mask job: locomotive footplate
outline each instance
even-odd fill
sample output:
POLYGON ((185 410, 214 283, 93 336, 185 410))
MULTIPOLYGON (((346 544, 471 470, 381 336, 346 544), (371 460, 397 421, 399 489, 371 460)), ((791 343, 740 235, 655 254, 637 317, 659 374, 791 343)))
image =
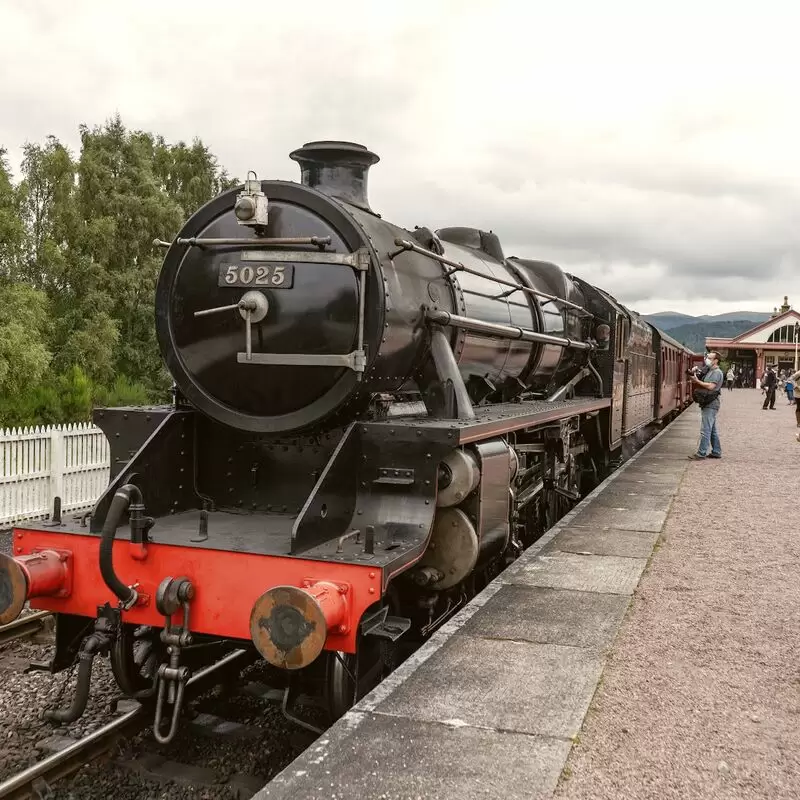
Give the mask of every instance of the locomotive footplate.
POLYGON ((475 407, 475 419, 433 419, 422 417, 386 420, 370 425, 379 425, 386 429, 417 429, 427 439, 450 442, 454 446, 462 445, 515 431, 558 421, 567 417, 600 411, 611 406, 611 397, 579 397, 574 399, 557 401, 524 401, 475 407))

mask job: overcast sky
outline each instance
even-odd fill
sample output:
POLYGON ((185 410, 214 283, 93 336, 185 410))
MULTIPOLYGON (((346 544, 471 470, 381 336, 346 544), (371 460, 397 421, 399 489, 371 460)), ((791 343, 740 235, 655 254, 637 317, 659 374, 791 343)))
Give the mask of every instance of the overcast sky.
POLYGON ((786 295, 800 309, 800 7, 795 3, 558 1, 353 2, 349 0, 245 2, 158 1, 61 3, 4 0, 0 5, 0 140, 18 166, 21 144, 53 134, 75 149, 79 123, 98 124, 118 110, 127 126, 159 132, 172 141, 201 136, 232 174, 298 180, 299 170, 287 152, 312 139, 337 138, 362 142, 382 157, 369 175, 372 208, 403 227, 468 225, 497 231, 508 255, 546 258, 608 290, 636 310, 711 313, 741 309, 770 310, 786 295))

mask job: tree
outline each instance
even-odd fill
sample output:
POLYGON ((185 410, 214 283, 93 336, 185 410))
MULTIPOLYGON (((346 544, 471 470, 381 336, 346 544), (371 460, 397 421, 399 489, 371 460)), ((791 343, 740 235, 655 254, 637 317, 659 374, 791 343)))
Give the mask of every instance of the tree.
POLYGON ((39 381, 45 374, 51 361, 51 354, 47 346, 48 304, 45 294, 24 283, 9 283, 0 287, 0 398, 9 398, 22 392, 26 387, 39 381))
POLYGON ((153 309, 156 283, 162 255, 153 248, 153 238, 175 235, 184 216, 178 203, 166 193, 154 171, 157 152, 156 142, 151 134, 127 131, 118 116, 100 128, 81 127, 82 150, 78 168, 79 183, 76 202, 87 232, 80 246, 83 255, 100 262, 104 269, 94 287, 111 299, 109 313, 117 323, 118 343, 115 350, 114 371, 145 382, 154 393, 165 392, 169 386, 169 379, 162 365, 155 338, 153 309))
POLYGON ((0 146, 0 281, 19 280, 22 252, 25 241, 25 228, 19 213, 19 206, 18 193, 11 181, 11 175, 6 155, 6 150, 0 146))
POLYGON ((69 246, 69 229, 75 222, 73 210, 74 180, 75 165, 70 154, 54 136, 48 136, 45 145, 27 143, 23 149, 22 172, 23 178, 18 190, 20 214, 27 233, 24 277, 35 286, 51 293, 63 289, 67 278, 65 274, 65 251, 69 246))
POLYGON ((153 238, 172 239, 186 218, 220 192, 235 184, 201 140, 170 145, 162 137, 147 132, 127 130, 118 115, 99 127, 80 126, 81 152, 75 157, 54 137, 25 145, 20 185, 14 187, 4 155, 0 150, 0 304, 14 313, 0 314, 0 424, 26 424, 85 420, 88 397, 104 403, 142 403, 167 400, 171 382, 156 345, 154 315, 155 288, 163 254, 152 247, 153 238))
POLYGON ((183 219, 187 217, 215 196, 237 184, 237 180, 228 176, 227 172, 219 167, 217 159, 199 139, 195 139, 189 148, 183 141, 171 146, 167 144, 161 136, 155 140, 154 161, 154 172, 166 194, 179 205, 183 219))

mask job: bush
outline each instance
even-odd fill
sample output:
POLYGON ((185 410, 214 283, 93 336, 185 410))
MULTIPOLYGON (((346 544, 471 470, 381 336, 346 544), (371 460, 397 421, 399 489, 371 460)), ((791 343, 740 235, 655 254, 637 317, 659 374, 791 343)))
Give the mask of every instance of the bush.
POLYGON ((110 388, 99 388, 95 395, 95 407, 141 406, 150 404, 152 400, 146 388, 140 383, 132 381, 125 375, 120 375, 114 381, 110 388))
POLYGON ((0 400, 0 427, 7 428, 25 426, 58 424, 63 422, 60 400, 57 389, 53 384, 42 383, 30 386, 12 395, 7 395, 0 400))
POLYGON ((19 391, 0 398, 0 427, 6 428, 39 425, 50 425, 90 421, 93 407, 143 406, 152 403, 153 399, 145 386, 122 375, 118 376, 110 387, 96 386, 79 366, 72 366, 65 373, 57 375, 48 374, 41 381, 27 386, 19 391))

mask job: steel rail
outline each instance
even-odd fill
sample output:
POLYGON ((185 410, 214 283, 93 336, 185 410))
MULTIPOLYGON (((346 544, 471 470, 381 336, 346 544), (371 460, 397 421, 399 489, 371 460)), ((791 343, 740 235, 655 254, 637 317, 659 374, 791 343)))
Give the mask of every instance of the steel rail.
POLYGON ((44 621, 52 615, 52 612, 46 611, 40 611, 21 617, 0 627, 0 647, 10 642, 33 635, 41 630, 44 626, 44 621))
MULTIPOLYGON (((148 727, 152 721, 148 711, 153 710, 146 706, 139 706, 91 733, 60 751, 26 769, 0 784, 0 800, 23 800, 45 794, 41 790, 58 780, 75 772, 87 763, 109 751, 120 737, 132 735, 148 727)), ((188 680, 187 687, 196 696, 219 682, 219 673, 232 669, 253 657, 250 650, 235 650, 219 661, 200 670, 188 680)))

